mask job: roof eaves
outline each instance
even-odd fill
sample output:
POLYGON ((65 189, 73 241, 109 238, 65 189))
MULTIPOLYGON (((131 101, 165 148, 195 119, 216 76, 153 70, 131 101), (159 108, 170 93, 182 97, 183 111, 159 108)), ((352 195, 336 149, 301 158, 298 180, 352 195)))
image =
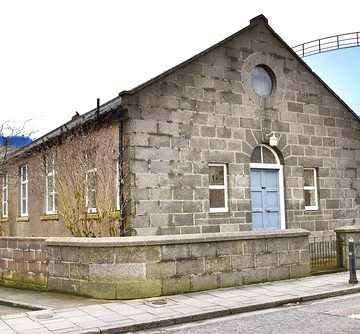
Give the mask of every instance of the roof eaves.
POLYGON ((15 158, 34 149, 40 145, 45 143, 50 140, 55 138, 82 124, 84 124, 90 121, 95 119, 101 115, 105 115, 110 112, 114 110, 119 108, 121 104, 121 97, 117 96, 111 100, 99 106, 99 112, 97 115, 97 108, 91 110, 83 114, 73 118, 69 121, 63 124, 57 128, 42 136, 25 146, 21 147, 17 149, 11 154, 11 158, 15 158))

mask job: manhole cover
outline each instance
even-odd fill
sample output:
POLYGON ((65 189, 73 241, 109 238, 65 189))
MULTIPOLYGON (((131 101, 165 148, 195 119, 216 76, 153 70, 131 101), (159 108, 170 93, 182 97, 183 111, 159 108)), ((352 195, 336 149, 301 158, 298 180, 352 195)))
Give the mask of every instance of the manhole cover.
POLYGON ((152 301, 152 304, 157 305, 165 305, 169 302, 167 300, 163 299, 160 299, 152 301))
POLYGON ((53 318, 53 315, 51 314, 39 314, 41 315, 37 315, 36 318, 41 320, 53 318))

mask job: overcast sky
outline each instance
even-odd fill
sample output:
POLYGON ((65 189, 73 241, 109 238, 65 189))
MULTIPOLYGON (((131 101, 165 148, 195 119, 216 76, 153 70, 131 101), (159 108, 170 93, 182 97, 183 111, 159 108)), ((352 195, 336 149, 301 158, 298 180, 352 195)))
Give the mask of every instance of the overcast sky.
POLYGON ((263 13, 268 18, 270 26, 291 46, 322 37, 360 30, 359 16, 360 2, 353 0, 340 2, 305 0, 296 2, 269 0, 244 1, 236 0, 130 0, 126 1, 116 0, 0 0, 0 31, 1 41, 0 64, 0 122, 12 120, 20 124, 22 120, 33 119, 33 127, 38 129, 37 138, 68 121, 77 111, 82 114, 96 107, 96 99, 100 98, 102 103, 115 97, 120 91, 130 89, 187 59, 248 25, 251 18, 263 13))

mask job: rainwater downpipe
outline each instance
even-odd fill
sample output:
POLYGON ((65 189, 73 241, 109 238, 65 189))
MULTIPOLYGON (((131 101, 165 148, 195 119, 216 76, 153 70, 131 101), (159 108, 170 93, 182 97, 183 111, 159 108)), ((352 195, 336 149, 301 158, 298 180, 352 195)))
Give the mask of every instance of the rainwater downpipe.
POLYGON ((124 190, 124 180, 123 167, 124 145, 124 120, 122 116, 122 111, 121 100, 120 102, 120 106, 118 110, 119 116, 119 157, 118 170, 119 180, 118 178, 119 186, 119 211, 120 227, 119 225, 120 231, 120 236, 124 236, 125 234, 124 210, 123 206, 124 196, 123 192, 124 190))

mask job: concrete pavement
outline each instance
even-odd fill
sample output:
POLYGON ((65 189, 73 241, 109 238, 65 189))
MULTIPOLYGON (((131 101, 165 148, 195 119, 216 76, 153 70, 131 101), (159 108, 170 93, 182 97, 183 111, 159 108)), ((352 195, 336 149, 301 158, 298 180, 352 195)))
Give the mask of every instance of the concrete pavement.
POLYGON ((29 308, 33 307, 41 310, 4 316, 0 318, 0 333, 5 334, 15 333, 28 334, 38 334, 47 333, 62 334, 69 333, 73 334, 88 333, 126 333, 144 329, 171 325, 223 316, 274 307, 286 304, 303 302, 328 297, 360 292, 360 284, 348 284, 349 272, 341 272, 312 277, 267 283, 178 295, 154 298, 123 301, 111 301, 97 300, 51 293, 43 293, 3 288, 0 288, 1 295, 6 303, 15 303, 19 305, 25 305, 29 308))

